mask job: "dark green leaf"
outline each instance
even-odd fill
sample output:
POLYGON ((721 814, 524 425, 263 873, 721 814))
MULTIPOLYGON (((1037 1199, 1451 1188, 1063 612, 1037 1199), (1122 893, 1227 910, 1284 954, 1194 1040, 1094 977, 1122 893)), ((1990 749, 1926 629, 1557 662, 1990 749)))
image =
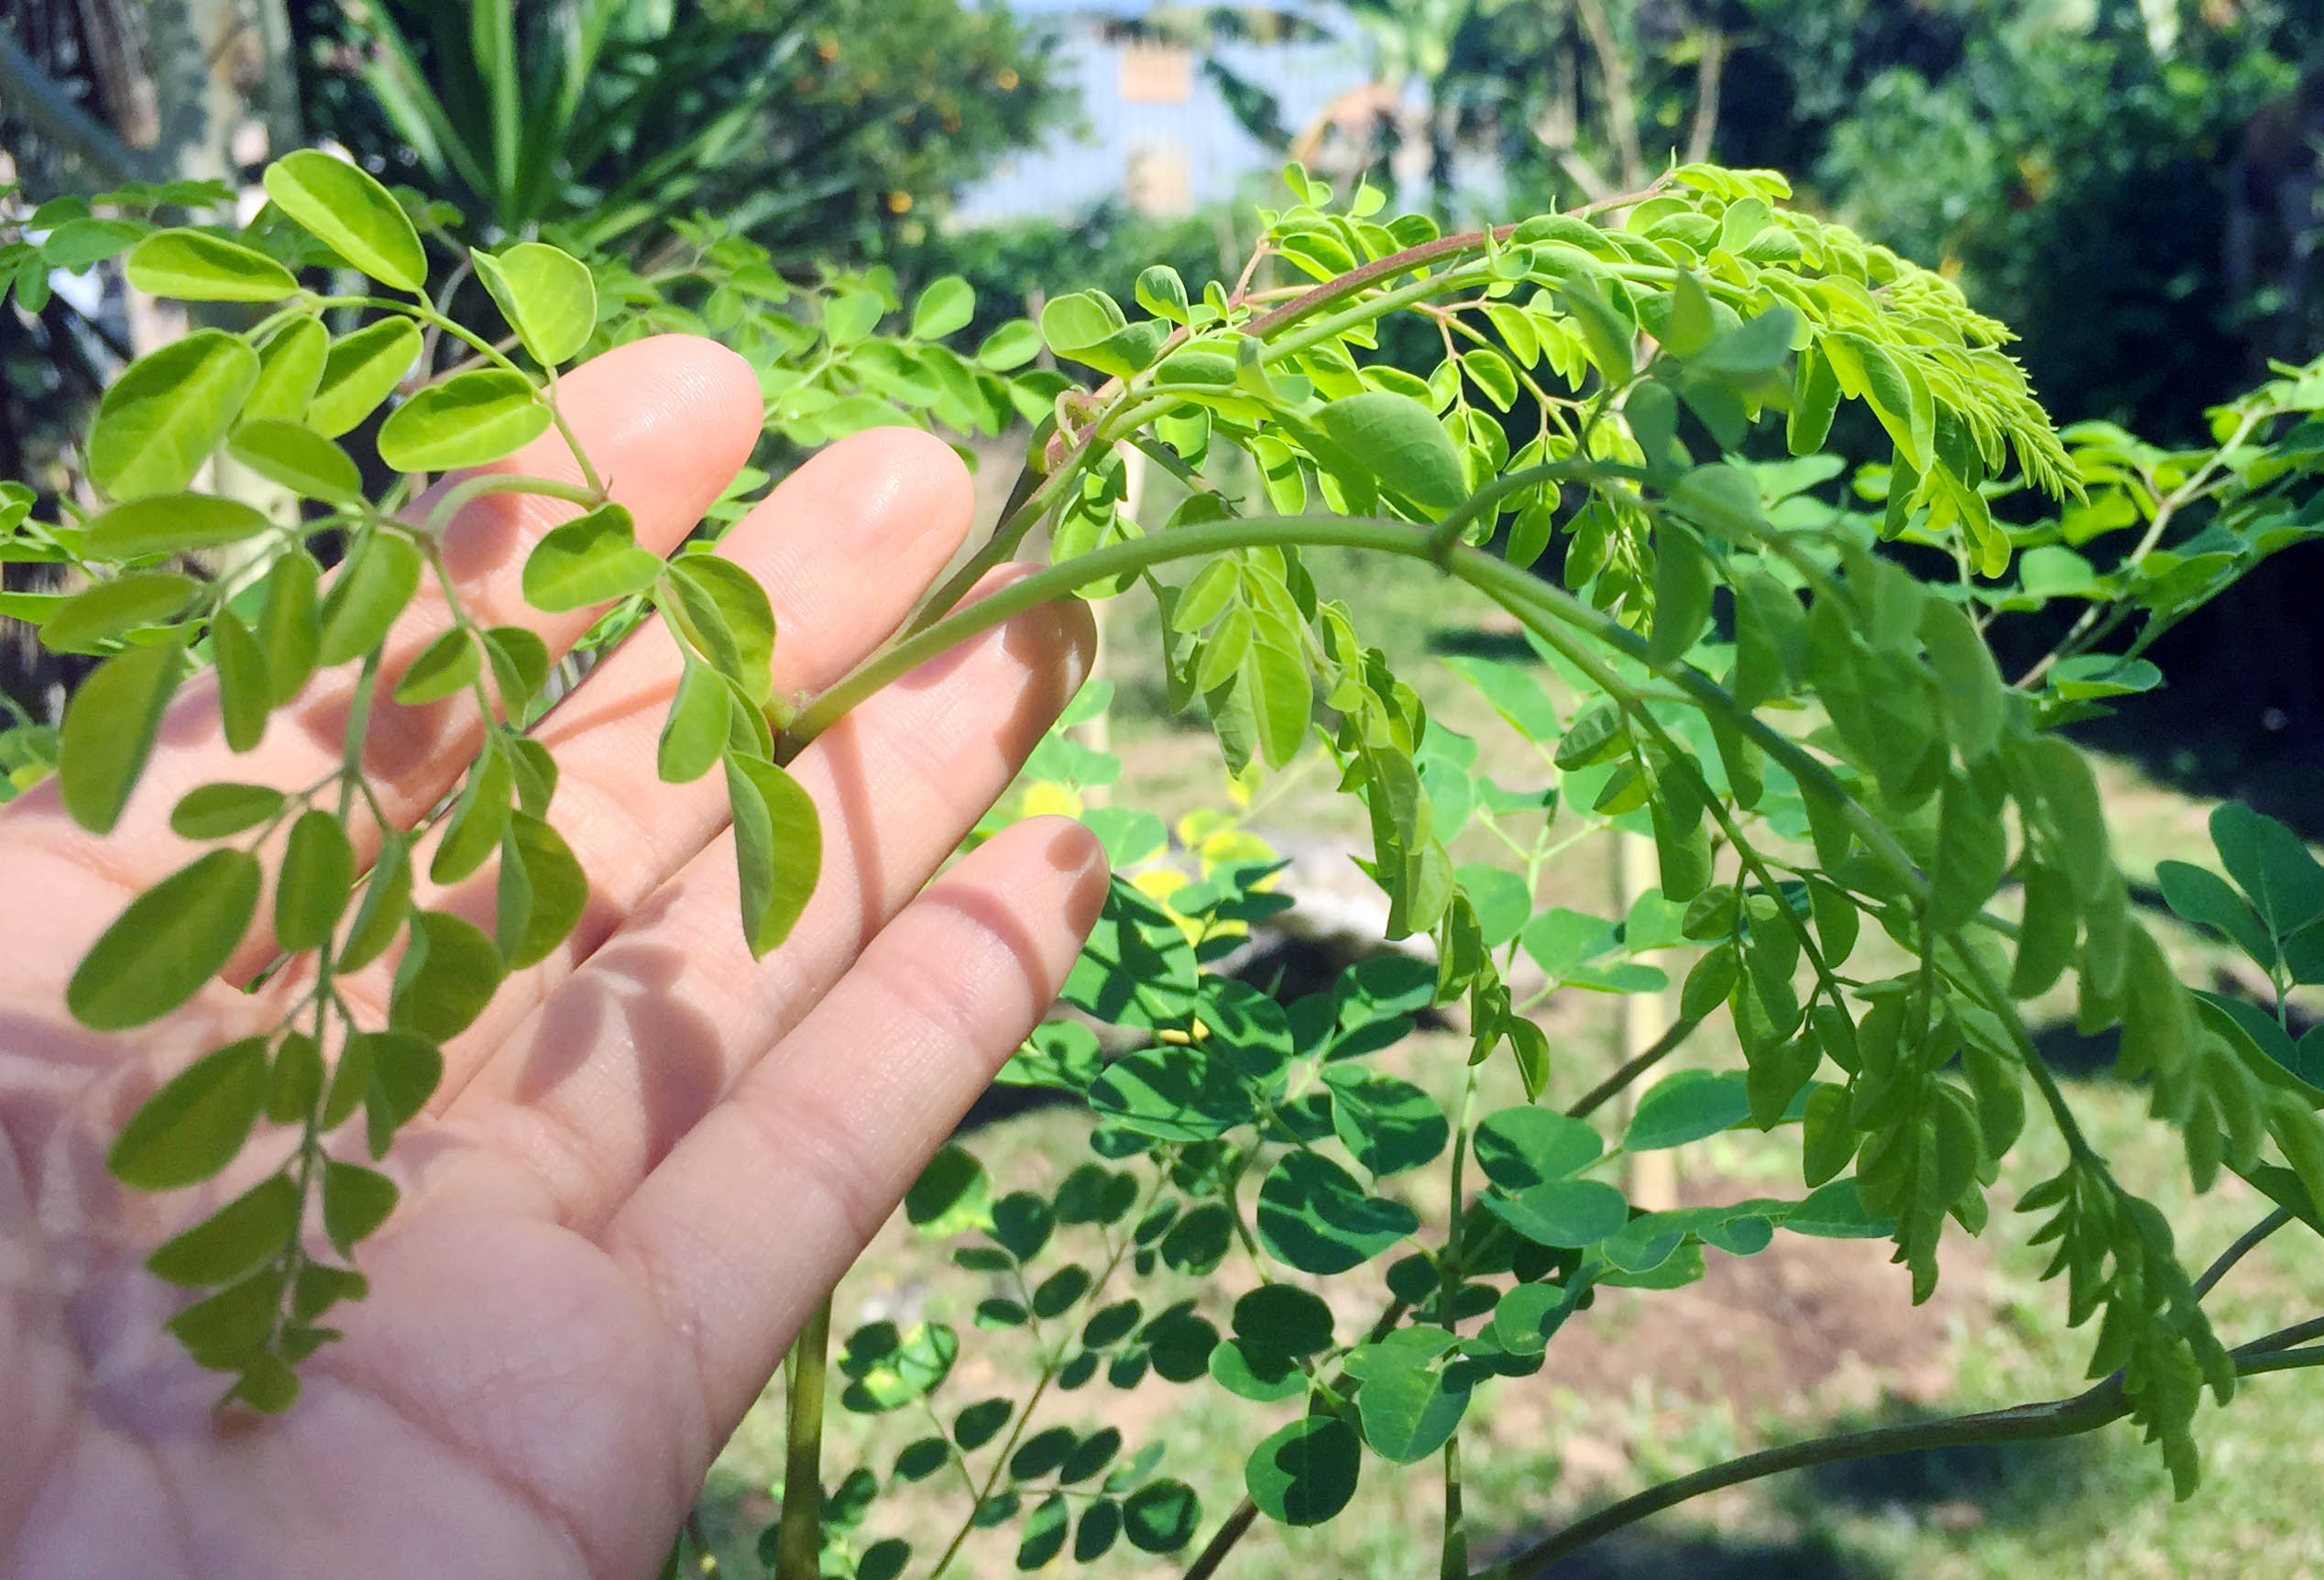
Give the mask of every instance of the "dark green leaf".
POLYGON ((1113 1463, 1122 1446, 1122 1435, 1116 1428, 1105 1427, 1080 1439, 1058 1467, 1058 1480, 1062 1485, 1070 1486, 1090 1479, 1113 1463))
POLYGON ((2183 919, 2209 928, 2234 943, 2265 970, 2276 964, 2277 949, 2264 921, 2225 880, 2209 871, 2185 862, 2167 860, 2157 862, 2156 879, 2167 905, 2183 919))
POLYGON ((357 167, 315 149, 296 149, 269 166, 263 179, 268 196, 286 215, 361 271, 393 288, 417 293, 424 289, 427 271, 425 255, 411 220, 383 186, 357 167))
POLYGON ((1076 1563, 1092 1563, 1111 1550, 1120 1532, 1121 1516, 1119 1505, 1110 1499, 1102 1498, 1086 1506, 1076 1531, 1073 1555, 1076 1563))
POLYGON ((1355 1064, 1329 1066, 1323 1076, 1332 1092, 1332 1122, 1337 1136, 1366 1170, 1377 1177, 1421 1166, 1440 1156, 1450 1136, 1449 1121, 1433 1099, 1418 1087, 1395 1078, 1374 1073, 1355 1064))
POLYGON ((952 1437, 964 1453, 974 1451, 992 1440, 1011 1417, 1014 1407, 1006 1399, 990 1399, 965 1407, 955 1419, 952 1437))
POLYGON ((1070 1522, 1070 1510, 1066 1498, 1060 1493, 1052 1493, 1027 1517, 1016 1558, 1016 1566, 1023 1571, 1039 1570, 1050 1564, 1061 1552, 1070 1522))
POLYGON ((1577 1248, 1592 1245, 1620 1230, 1628 1218, 1628 1204, 1617 1189, 1599 1181, 1565 1180, 1528 1187, 1507 1197, 1489 1193, 1482 1199, 1487 1210, 1522 1237, 1537 1245, 1559 1248, 1577 1248))
POLYGON ((951 1458, 950 1444, 942 1437, 924 1437, 908 1443, 897 1455, 894 1467, 895 1477, 909 1482, 921 1481, 943 1469, 951 1458))
POLYGON ((1584 1122, 1545 1109, 1525 1106, 1499 1110, 1478 1124, 1472 1145, 1478 1166, 1491 1180, 1513 1191, 1564 1179, 1593 1163, 1603 1152, 1603 1142, 1595 1128, 1584 1122))
POLYGON ((1180 1481, 1164 1479, 1151 1482, 1133 1492, 1124 1502, 1124 1531, 1132 1544, 1143 1552, 1158 1554, 1178 1552, 1191 1542, 1200 1525, 1201 1505, 1194 1490, 1180 1481))
POLYGON ((291 1242, 298 1230, 301 1195, 296 1183, 286 1172, 272 1175, 199 1223, 164 1243, 146 1259, 148 1269, 167 1281, 191 1287, 225 1283, 237 1278, 291 1242))
POLYGON ((1303 1527, 1324 1523, 1341 1512, 1353 1498, 1360 1474, 1362 1446, 1354 1432, 1335 1416, 1308 1416, 1271 1434, 1252 1452, 1245 1464, 1245 1486, 1254 1503, 1272 1519, 1286 1524, 1303 1527))
POLYGON ((200 857, 135 898, 80 961, 67 987, 67 1004, 77 1019, 96 1030, 121 1030, 149 1023, 182 1004, 226 963, 255 916, 262 877, 257 858, 237 850, 214 850, 200 857))
POLYGON ((155 296, 188 301, 274 302, 296 294, 299 288, 293 275, 273 258, 238 243, 192 229, 168 229, 147 236, 130 252, 124 265, 131 286, 155 296))
POLYGON ((1750 1111, 1743 1075, 1738 1071, 1720 1074, 1690 1070, 1665 1078, 1640 1099, 1622 1146, 1632 1152, 1666 1148, 1705 1137, 1741 1124, 1750 1111))
POLYGON ((283 951, 295 954, 326 943, 347 903, 355 872, 355 855, 347 836, 335 815, 314 808, 301 815, 291 828, 277 878, 274 914, 276 942, 283 951))
POLYGON ((479 278, 530 354, 545 368, 560 365, 578 354, 594 332, 598 315, 594 281, 586 266, 557 247, 538 242, 521 242, 496 255, 479 250, 471 255, 479 278))
POLYGON ((181 837, 191 839, 220 839, 254 827, 275 816, 286 802, 282 793, 269 786, 233 783, 218 783, 198 786, 182 796, 171 812, 170 828, 181 837))
POLYGON ((1315 1153, 1293 1152, 1280 1158, 1261 1187, 1256 1214, 1258 1236, 1271 1255, 1299 1270, 1328 1274, 1346 1271, 1384 1252, 1418 1228, 1418 1218, 1403 1203, 1368 1195, 1343 1169, 1315 1153))
POLYGON ((992 1223, 991 1182, 981 1163, 962 1147, 949 1145, 938 1152, 926 1166, 904 1199, 906 1217, 913 1224, 933 1236, 947 1236, 992 1223))
POLYGON ((237 1155, 258 1114, 268 1089, 266 1040, 252 1037, 213 1049, 162 1086, 137 1108, 107 1154, 106 1167, 118 1180, 138 1190, 161 1190, 185 1188, 214 1176, 237 1155))
POLYGON ((1293 1285, 1270 1282, 1239 1299, 1233 1310, 1233 1327, 1237 1335, 1293 1356, 1310 1355, 1330 1346, 1334 1322, 1330 1306, 1315 1294, 1293 1285))
POLYGON ((125 500, 182 490, 225 435, 259 374, 259 357, 239 336, 215 329, 196 331, 138 359, 123 371, 103 395, 88 442, 87 464, 90 479, 114 499, 125 500))
POLYGON ((400 1196, 397 1188, 386 1176, 367 1168, 333 1159, 324 1160, 323 1189, 323 1220, 328 1238, 343 1256, 351 1256, 356 1244, 370 1235, 389 1218, 400 1196))
POLYGON ((1111 884, 1098 921, 1060 992, 1061 999, 1110 1024, 1145 1027, 1185 1026, 1196 1010, 1198 969, 1194 952, 1174 921, 1147 897, 1118 877, 1111 884))
POLYGON ((553 419, 550 410, 523 375, 499 368, 466 371, 419 390, 389 415, 378 431, 377 444, 381 461, 403 472, 432 472, 479 466, 505 457, 545 431, 553 419))
POLYGON ((466 1029, 497 990, 503 974, 503 961, 493 941, 473 924, 450 913, 425 909, 413 912, 410 921, 410 942, 397 970, 389 1009, 389 1026, 441 1044, 466 1029))
POLYGON ((661 576, 664 563, 651 552, 635 546, 632 515, 624 506, 608 502, 546 533, 529 554, 521 576, 523 596, 534 608, 555 613, 605 602, 648 589, 661 576))

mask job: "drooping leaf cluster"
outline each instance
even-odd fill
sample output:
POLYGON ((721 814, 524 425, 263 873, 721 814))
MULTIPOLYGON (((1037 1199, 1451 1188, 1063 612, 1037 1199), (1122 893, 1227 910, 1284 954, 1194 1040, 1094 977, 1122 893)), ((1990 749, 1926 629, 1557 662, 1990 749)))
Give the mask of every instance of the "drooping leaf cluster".
MULTIPOLYGON (((269 208, 242 230, 107 221, 131 281, 163 294, 258 304, 254 328, 201 330, 123 370, 87 444, 99 508, 37 521, 28 490, 0 499, 1 554, 68 565, 80 585, 11 606, 53 647, 98 658, 53 744, 11 730, 26 783, 53 763, 65 809, 97 832, 126 816, 166 708, 196 667, 214 667, 224 738, 248 752, 284 709, 344 708, 342 763, 317 784, 201 785, 170 817, 204 851, 129 905, 71 979, 71 1009, 101 1030, 145 1026, 259 955, 304 988, 275 1027, 210 1051, 147 1101, 113 1154, 125 1181, 163 1190, 214 1178, 263 1123, 297 1132, 289 1162, 154 1255, 157 1273, 207 1293, 175 1326, 247 1403, 286 1408, 329 1304, 362 1291, 353 1250, 395 1206, 387 1179, 324 1144, 360 1110, 375 1162, 434 1089, 445 1044, 575 927, 587 881, 550 820, 557 765, 530 730, 589 655, 658 619, 685 661, 656 750, 663 779, 725 778, 750 947, 778 948, 817 880, 817 809, 781 765, 846 709, 945 647, 1045 597, 1144 590, 1158 601, 1170 702, 1208 720, 1238 785, 1318 751, 1361 805, 1390 937, 1410 947, 1285 1003, 1218 970, 1253 927, 1283 908, 1271 851, 1233 820, 1091 805, 1120 763, 1065 734, 1043 744, 1009 810, 1084 815, 1121 872, 1063 999, 1002 1078, 1086 1100, 1098 1157, 1048 1191, 999 1193, 963 1152, 940 1157, 907 1209, 989 1285, 975 1324, 1033 1343, 1047 1388, 1200 1379, 1284 1413, 1244 1466, 1256 1508, 1296 1525, 1335 1516, 1371 1458, 1407 1465, 1452 1443, 1477 1387, 1539 1370, 1559 1327, 1601 1287, 1670 1288, 1788 1234, 1888 1236, 1925 1299, 1947 1219, 1981 1233, 2000 1164, 2035 1110, 2066 1139, 2066 1169, 2033 1192, 2075 1322, 2098 1317, 2094 1360, 2190 1487, 2198 1392, 2236 1379, 2160 1214, 2089 1147, 2020 1006, 2069 992, 2084 1031, 2121 1028, 2121 1065, 2180 1135, 2198 1186, 2231 1168, 2309 1223, 2324 1189, 2316 1050, 2290 1037, 2281 996, 2313 977, 2324 880, 2297 839, 2242 813, 2217 830, 2227 881, 2167 871, 2172 906, 2244 949, 2278 991, 2272 1019, 2180 983, 2109 844, 2098 778, 2059 729, 2160 679, 2143 646, 2275 551, 2317 533, 2323 372, 2297 370, 2220 414, 2214 450, 2165 455, 2109 428, 2054 433, 1995 324, 1940 278, 1783 203, 1772 174, 1687 166, 1617 203, 1455 236, 1293 170, 1260 246, 1316 283, 1264 289, 1147 269, 1130 298, 1074 291, 957 350, 975 293, 949 277, 906 294, 884 270, 806 279, 715 222, 681 224, 682 256, 653 271, 532 241, 472 254, 353 166, 302 152, 269 170, 269 208), (767 594, 709 543, 766 477, 738 478, 703 533, 665 559, 577 453, 578 485, 516 471, 525 446, 566 444, 555 371, 607 345, 669 327, 718 334, 758 368, 773 432, 802 447, 897 420, 982 435, 1032 421, 1031 462, 996 532, 885 649, 817 697, 776 696, 767 594), (1513 616, 1539 664, 1463 657, 1453 665, 1526 749, 1525 784, 1480 771, 1479 741, 1442 726, 1303 556, 1321 544, 1381 552, 1513 616), (1660 993, 1680 976, 1672 1046, 1723 1016, 1742 1065, 1659 1075, 1620 1130, 1539 1106, 1562 1058, 1538 1015, 1557 993, 1660 993), (1801 1193, 1649 1212, 1597 1174, 1610 1158, 1798 1125, 1801 1193), (522 567, 535 624, 480 626, 461 605, 442 538, 467 499, 528 490, 570 507, 522 567), (399 705, 458 709, 474 736, 417 834, 382 809, 361 749, 381 691, 399 705), (1368 1059, 1443 1009, 1466 1027, 1471 1070, 1507 1051, 1528 1102, 1481 1116, 1368 1059), (1660 883, 1615 917, 1540 903, 1543 871, 1573 839, 1615 830, 1652 841, 1660 883), (1994 621, 2069 598, 2088 609, 2050 658, 2012 682, 1994 659, 1994 621), (1839 499, 1821 448, 1842 402, 1861 402, 1893 449, 1839 499), (304 502, 292 521, 200 485, 222 452, 304 502), (958 611, 959 593, 1039 530, 1052 566, 958 611), (1387 1300, 1371 1327, 1350 1331, 1315 1285, 1381 1269, 1387 1300), (1377 356, 1384 318, 1425 320, 1445 355, 1420 372, 1377 356), (1232 1255, 1261 1286, 1226 1308, 1209 1282, 1167 1299, 1124 1291, 1136 1278, 1208 1280, 1232 1255), (480 280, 495 321, 462 323, 431 296, 448 258, 480 280), (333 983, 393 960, 385 1024, 360 1024, 333 983), (427 879, 490 892, 490 930, 412 897, 427 879), (1424 1234, 1409 1180, 1450 1158, 1444 1234, 1424 1234), (1160 520, 1131 493, 1131 453, 1179 485, 1160 520), (1507 862, 1453 859, 1466 829, 1507 850, 1507 862), (403 619, 424 585, 443 594, 433 627, 403 619), (2136 547, 2100 560, 2086 545, 2136 525, 2136 547), (1087 379, 1028 367, 1044 348, 1087 379)), ((1119 1440, 991 1399, 932 1420, 884 1485, 967 1479, 965 1531, 1017 1521, 1020 1564, 1186 1546, 1200 1509, 1119 1440)), ((934 1322, 860 1330, 839 1363, 850 1411, 933 1408, 962 1335, 934 1322)), ((848 1573, 896 1574, 910 1556, 865 1524, 883 1477, 867 1467, 826 1497, 827 1557, 848 1573)))

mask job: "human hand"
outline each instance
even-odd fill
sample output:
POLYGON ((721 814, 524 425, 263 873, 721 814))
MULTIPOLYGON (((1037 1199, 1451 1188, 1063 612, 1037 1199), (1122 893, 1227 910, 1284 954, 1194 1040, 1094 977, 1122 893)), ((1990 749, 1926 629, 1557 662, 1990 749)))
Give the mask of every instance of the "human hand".
MULTIPOLYGON (((0 1575, 634 1576, 652 1572, 720 1447, 813 1310, 1057 991, 1103 896, 1102 856, 1080 826, 1053 818, 1017 824, 928 883, 1087 672, 1093 635, 1079 605, 1023 614, 886 690, 815 741, 792 767, 819 805, 826 849, 815 896, 784 946, 754 962, 743 944, 721 786, 657 780, 654 740, 680 664, 665 631, 649 625, 535 730, 563 766, 552 817, 592 881, 590 909, 550 960, 513 977, 446 1053, 444 1084, 385 1162, 404 1199, 360 1256, 372 1293, 333 1314, 346 1334, 303 1364, 303 1398, 281 1419, 214 1412, 221 1377, 195 1369, 162 1329, 179 1297, 139 1265, 149 1249, 247 1184, 265 1165, 169 1198, 128 1192, 103 1167, 120 1124, 164 1078, 212 1046, 276 1023, 295 981, 242 993, 221 982, 142 1033, 98 1036, 70 1019, 62 984, 130 895, 190 859, 166 816, 186 788, 220 778, 303 785, 336 763, 352 673, 319 676, 250 755, 228 756, 207 682, 187 687, 118 829, 100 840, 75 828, 48 785, 0 811, 0 1575)), ((765 585, 778 617, 777 695, 825 686, 890 633, 940 572, 968 530, 971 494, 959 461, 929 436, 894 428, 861 434, 816 456, 720 543, 765 585)), ((674 547, 749 455, 762 406, 751 369, 710 343, 670 336, 621 346, 565 379, 559 401, 648 548, 674 547)), ((527 623, 561 652, 590 620, 526 609, 517 585, 527 547, 572 507, 502 493, 474 500, 452 528, 445 551, 479 620, 527 623)), ((389 812, 411 823, 436 803, 475 746, 472 710, 380 704, 366 765, 389 812)), ((340 985, 360 1016, 379 1025, 391 973, 378 967, 340 985)), ((509 470, 572 477, 572 458, 554 434, 507 462, 509 470)), ((422 601, 390 642, 388 674, 421 649, 440 606, 422 601)), ((427 903, 488 918, 491 871, 427 903)), ((255 976, 267 946, 249 940, 232 974, 255 976)))

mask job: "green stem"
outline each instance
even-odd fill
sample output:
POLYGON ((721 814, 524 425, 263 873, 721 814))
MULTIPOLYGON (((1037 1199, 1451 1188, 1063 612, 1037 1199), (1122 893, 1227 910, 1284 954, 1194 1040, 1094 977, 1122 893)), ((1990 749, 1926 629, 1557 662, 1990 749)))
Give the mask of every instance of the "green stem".
POLYGON ((795 1341, 786 1366, 786 1451, 774 1580, 817 1580, 822 1541, 820 1456, 827 1357, 832 1314, 832 1301, 827 1295, 795 1341))
POLYGON ((2220 1255, 2195 1282, 2192 1292, 2198 1301, 2247 1254, 2295 1219, 2290 1208, 2278 1207, 2254 1224, 2220 1255))
MULTIPOLYGON (((1560 1531, 1473 1576, 1470 1580, 1522 1580, 1608 1534, 1680 1502, 1787 1470, 1900 1453, 1998 1443, 2037 1441, 2078 1434, 2104 1426, 2129 1413, 2132 1403, 2117 1373, 2073 1398, 1829 1436, 1744 1455, 1647 1489, 1560 1531)), ((2265 1336, 2231 1352, 2239 1377, 2324 1364, 2324 1348, 2299 1351, 2292 1346, 2324 1331, 2324 1319, 2315 1319, 2265 1336)))
POLYGON ((490 493, 517 492, 552 497, 591 508, 605 501, 602 488, 534 476, 494 473, 473 476, 448 488, 429 511, 424 529, 429 537, 440 537, 451 519, 476 499, 490 493))

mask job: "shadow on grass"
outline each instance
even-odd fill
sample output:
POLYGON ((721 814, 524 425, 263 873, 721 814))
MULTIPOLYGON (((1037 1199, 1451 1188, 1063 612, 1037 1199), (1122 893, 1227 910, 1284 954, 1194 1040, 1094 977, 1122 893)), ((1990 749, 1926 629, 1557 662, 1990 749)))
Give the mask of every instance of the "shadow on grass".
POLYGON ((1524 664, 1538 663, 1522 633, 1516 631, 1491 631, 1472 628, 1449 628, 1431 632, 1427 643, 1430 653, 1448 656, 1466 656, 1524 664))
POLYGON ((1663 1534, 1650 1530, 1618 1532, 1536 1574, 1528 1580, 1889 1580, 1893 1572, 1889 1566, 1858 1554, 1845 1553, 1819 1539, 1808 1538, 1794 1542, 1727 1542, 1698 1531, 1663 1534))
MULTIPOLYGON (((2107 1448, 2094 1434, 2041 1441, 1963 1445, 1900 1453, 1819 1466, 1797 1475, 1781 1492, 1787 1510, 1805 1518, 1821 1507, 1837 1506, 1863 1512, 1901 1510, 1962 1526, 2054 1518, 2058 1504, 2089 1484, 2107 1448)), ((1894 1425, 1936 1417, 1930 1411, 1901 1410, 1886 1412, 1871 1424, 1894 1425)))

